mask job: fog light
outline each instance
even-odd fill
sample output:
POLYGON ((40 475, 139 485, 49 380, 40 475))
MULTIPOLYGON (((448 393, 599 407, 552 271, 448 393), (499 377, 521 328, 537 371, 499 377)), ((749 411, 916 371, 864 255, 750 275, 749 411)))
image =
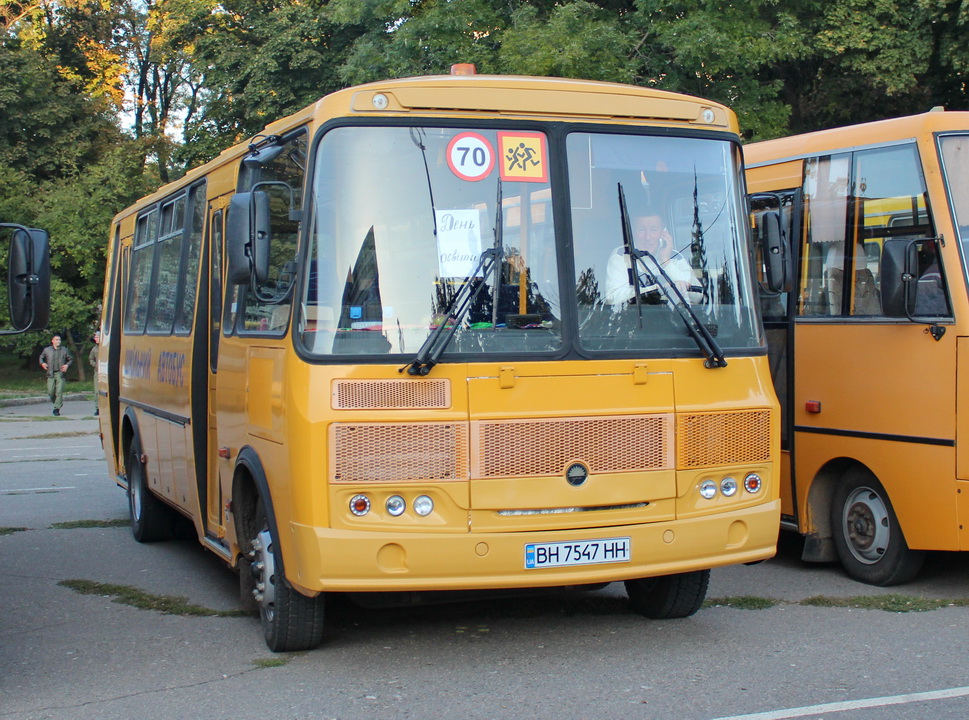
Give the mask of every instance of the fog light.
POLYGON ((433 511, 434 507, 433 501, 429 496, 421 495, 414 500, 413 508, 415 513, 420 516, 425 517, 429 515, 433 511))
POLYGON ((738 490, 738 483, 731 477, 724 477, 720 484, 720 492, 726 497, 730 497, 736 494, 738 490))
POLYGON ((711 499, 715 497, 717 490, 717 484, 712 480, 709 479, 702 482, 699 487, 699 491, 702 497, 706 499, 711 499))
POLYGON ((402 515, 405 510, 406 506, 404 499, 401 496, 395 495, 388 498, 385 505, 388 514, 394 517, 402 515))
POLYGON ((763 485, 762 477, 755 473, 749 473, 744 480, 744 488, 750 493, 756 493, 760 491, 763 485))
POLYGON ((365 515, 369 512, 371 505, 369 498, 364 495, 356 495, 351 498, 349 505, 349 508, 352 514, 356 516, 361 516, 365 515))

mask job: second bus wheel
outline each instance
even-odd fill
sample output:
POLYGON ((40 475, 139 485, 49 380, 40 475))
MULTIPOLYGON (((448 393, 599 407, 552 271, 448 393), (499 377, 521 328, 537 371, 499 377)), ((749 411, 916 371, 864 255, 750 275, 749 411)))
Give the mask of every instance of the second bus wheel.
POLYGON ((909 549, 887 493, 874 475, 863 469, 853 469, 846 473, 836 490, 831 510, 831 519, 836 550, 840 560, 848 575, 858 581, 879 586, 902 584, 914 578, 923 564, 924 552, 909 549))
POLYGON ((255 522, 256 533, 250 543, 250 574, 254 587, 253 594, 260 613, 260 617, 267 645, 273 652, 285 652, 311 649, 317 647, 322 640, 324 625, 324 598, 322 594, 316 597, 308 597, 289 587, 282 576, 277 547, 269 527, 262 499, 257 504, 255 522))
POLYGON ((129 512, 132 532, 135 540, 144 543, 172 539, 176 513, 152 493, 147 484, 147 472, 141 457, 140 442, 136 436, 132 441, 128 451, 126 466, 128 485, 129 512))
POLYGON ((710 569, 679 574, 632 580, 625 581, 625 585, 631 606, 636 612, 653 619, 673 619, 691 616, 699 610, 706 596, 710 575, 710 569))

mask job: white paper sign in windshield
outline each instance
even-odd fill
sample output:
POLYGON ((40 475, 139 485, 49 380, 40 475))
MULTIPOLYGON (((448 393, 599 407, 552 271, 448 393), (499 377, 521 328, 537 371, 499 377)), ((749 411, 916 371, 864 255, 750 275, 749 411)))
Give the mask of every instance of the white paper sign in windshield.
POLYGON ((457 210, 436 210, 436 217, 438 232, 439 276, 443 278, 466 278, 474 271, 478 264, 481 252, 481 219, 479 211, 475 209, 459 209, 457 210))

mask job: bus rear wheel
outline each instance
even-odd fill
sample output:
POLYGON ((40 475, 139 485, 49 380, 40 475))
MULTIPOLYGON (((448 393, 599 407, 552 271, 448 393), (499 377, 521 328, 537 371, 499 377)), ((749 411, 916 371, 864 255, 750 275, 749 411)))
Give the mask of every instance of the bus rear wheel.
POLYGON ((679 574, 625 581, 625 585, 631 607, 637 612, 651 619, 673 619, 691 616, 699 610, 706 596, 710 575, 710 569, 679 574))
POLYGON ((876 586, 887 586, 905 583, 914 578, 923 564, 924 552, 909 549, 887 493, 874 475, 867 471, 857 469, 848 472, 835 492, 831 518, 836 549, 839 559, 847 574, 855 580, 876 586))
POLYGON ((133 536, 139 542, 144 543, 172 539, 175 519, 175 513, 151 492, 147 485, 147 472, 141 457, 140 441, 136 436, 130 444, 126 464, 130 521, 133 536))
POLYGON ((302 595, 287 585, 280 571, 281 565, 276 543, 269 528, 262 499, 257 504, 255 523, 256 533, 250 542, 250 575, 254 588, 252 592, 258 608, 267 646, 274 652, 286 652, 312 649, 318 646, 322 640, 324 625, 324 599, 322 594, 313 598, 302 595))

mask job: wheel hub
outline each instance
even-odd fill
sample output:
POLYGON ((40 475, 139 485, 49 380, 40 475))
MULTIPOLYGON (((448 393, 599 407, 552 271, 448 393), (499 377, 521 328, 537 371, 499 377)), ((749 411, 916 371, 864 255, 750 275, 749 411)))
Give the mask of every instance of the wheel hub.
POLYGON ((852 492, 845 504, 843 520, 849 550, 858 561, 867 564, 874 564, 883 557, 888 548, 890 540, 890 529, 887 505, 879 494, 869 488, 862 487, 852 492))
POLYGON ((253 541, 250 553, 251 571, 255 586, 253 590, 253 595, 267 619, 271 620, 274 614, 275 598, 275 577, 274 558, 271 535, 267 529, 260 532, 253 541))

